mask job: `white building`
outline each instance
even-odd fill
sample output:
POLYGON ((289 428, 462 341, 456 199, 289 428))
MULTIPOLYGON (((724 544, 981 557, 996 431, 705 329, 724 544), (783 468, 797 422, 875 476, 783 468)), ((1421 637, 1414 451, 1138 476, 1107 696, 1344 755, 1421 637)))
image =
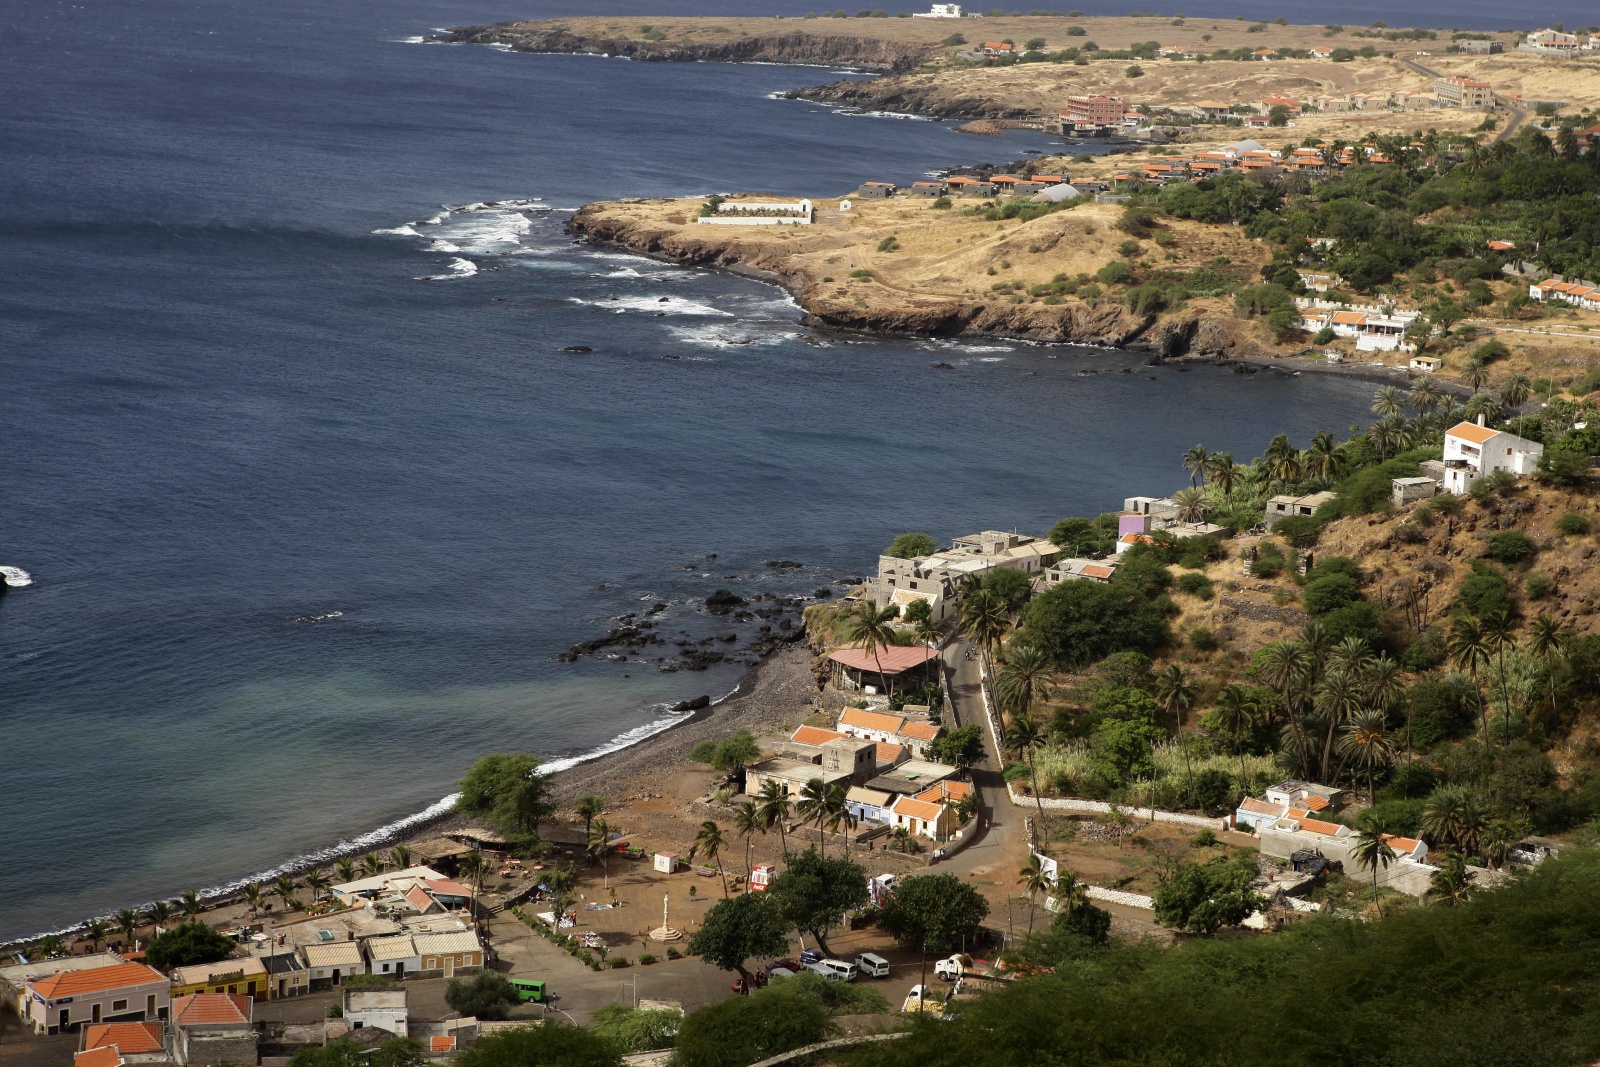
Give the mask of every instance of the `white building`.
POLYGON ((1479 478, 1494 471, 1504 470, 1518 476, 1530 474, 1535 471, 1544 446, 1516 435, 1486 427, 1481 415, 1477 423, 1462 422, 1446 432, 1443 451, 1444 473, 1444 491, 1460 495, 1466 493, 1479 478))
POLYGON ((964 14, 959 4, 945 3, 933 3, 929 12, 923 13, 913 13, 912 18, 935 18, 939 19, 962 18, 964 14))
POLYGON ((375 938, 367 941, 365 946, 370 964, 370 973, 400 978, 408 974, 414 974, 421 969, 421 957, 410 934, 403 934, 398 936, 375 938))
POLYGON ((401 1037, 407 1036, 408 1011, 406 989, 349 989, 343 992, 343 1018, 352 1029, 373 1028, 380 1029, 401 1037))

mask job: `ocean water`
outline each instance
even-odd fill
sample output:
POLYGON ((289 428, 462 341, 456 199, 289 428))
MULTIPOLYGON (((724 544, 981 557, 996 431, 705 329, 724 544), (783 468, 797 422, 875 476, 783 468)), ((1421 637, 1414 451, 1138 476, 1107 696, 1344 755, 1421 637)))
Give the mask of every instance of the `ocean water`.
MULTIPOLYGON (((592 198, 756 189, 825 196, 867 180, 1050 148, 1049 137, 964 138, 942 124, 845 115, 770 95, 830 74, 770 66, 665 65, 405 43, 435 27, 559 11, 555 4, 288 1, 248 8, 186 0, 12 5, 0 41, 0 82, 9 103, 0 180, 0 562, 16 585, 0 601, 0 788, 11 801, 0 829, 0 937, 56 928, 106 910, 253 875, 429 809, 481 753, 526 748, 560 761, 660 729, 671 701, 731 690, 743 666, 664 674, 653 657, 559 663, 554 654, 656 601, 668 641, 760 626, 706 616, 700 602, 712 589, 805 596, 863 573, 896 532, 923 528, 942 538, 987 527, 1034 531, 1181 483, 1180 453, 1195 442, 1252 456, 1279 430, 1340 429, 1364 416, 1371 386, 1322 378, 1145 368, 1138 356, 1085 348, 848 337, 806 330, 784 292, 730 275, 690 271, 576 244, 561 229, 568 211, 592 198)), ((673 8, 628 1, 603 8, 632 16, 673 8)))

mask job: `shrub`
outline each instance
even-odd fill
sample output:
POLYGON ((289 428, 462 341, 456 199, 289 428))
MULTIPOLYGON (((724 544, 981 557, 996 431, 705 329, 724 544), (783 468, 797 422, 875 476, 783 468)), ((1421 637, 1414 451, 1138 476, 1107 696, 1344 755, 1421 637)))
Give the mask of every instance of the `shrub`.
POLYGON ((1331 343, 1334 339, 1336 335, 1331 328, 1325 326, 1317 331, 1312 338, 1312 342, 1317 345, 1325 345, 1331 343))
POLYGON ((1141 67, 1136 64, 1126 68, 1124 72, 1127 77, 1131 79, 1142 77, 1145 73, 1141 67))
POLYGON ((1287 561, 1283 551, 1271 542, 1263 542, 1258 546, 1255 560, 1250 564, 1250 572, 1253 576, 1261 578, 1271 578, 1276 576, 1282 571, 1287 561))
POLYGON ((627 968, 630 964, 628 958, 619 956, 608 960, 607 962, 612 969, 627 968))
POLYGON ((1214 594, 1214 587, 1204 574, 1197 572, 1189 572, 1179 576, 1174 583, 1178 589, 1204 600, 1210 600, 1214 594))
POLYGON ((647 966, 657 962, 657 958, 654 954, 648 953, 644 953, 639 957, 638 962, 640 965, 647 966))
POLYGON ((1308 582, 1301 597, 1306 609, 1316 615, 1323 615, 1347 606, 1360 599, 1359 582, 1347 574, 1332 573, 1323 575, 1308 582))
POLYGON ((1531 573, 1524 579, 1524 588, 1529 599, 1541 599, 1548 596, 1555 590, 1556 582, 1551 576, 1540 573, 1531 573))
POLYGON ((1211 651, 1219 647, 1220 642, 1212 630, 1204 626, 1196 626, 1190 630, 1188 637, 1191 645, 1198 651, 1211 651))
POLYGON ((932 209, 949 209, 953 206, 949 196, 941 196, 933 200, 929 207, 932 209))
POLYGON ((493 1020, 506 1019, 511 1007, 519 1003, 519 995, 504 975, 496 971, 485 970, 470 979, 452 978, 447 986, 444 998, 451 1009, 462 1014, 493 1020))
POLYGON ((877 246, 877 251, 881 253, 893 251, 898 249, 898 242, 895 236, 891 235, 882 239, 877 246))
POLYGON ((1590 532, 1590 522, 1585 516, 1575 513, 1568 513, 1561 516, 1555 523, 1555 528, 1562 536, 1581 536, 1590 532))
POLYGON ((1207 848, 1216 846, 1217 840, 1215 832, 1210 829, 1203 829, 1189 839, 1190 846, 1197 848, 1207 848))
POLYGON ((164 970, 174 967, 216 962, 229 958, 236 946, 233 940, 204 924, 196 922, 185 922, 156 936, 147 946, 145 960, 152 966, 164 970))
POLYGON ((850 271, 849 277, 860 279, 869 279, 875 277, 874 272, 867 269, 858 269, 850 271))
POLYGON ((945 46, 957 46, 969 43, 962 33, 953 33, 944 39, 941 44, 945 46))
POLYGON ((1537 545, 1522 531, 1513 529, 1502 531, 1491 535, 1485 539, 1484 555, 1501 563, 1516 564, 1532 558, 1537 552, 1537 545))
POLYGON ((1120 243, 1117 250, 1118 254, 1129 260, 1135 257, 1141 252, 1141 246, 1137 240, 1129 239, 1120 243))
POLYGON ((1096 276, 1101 283, 1111 285, 1123 283, 1133 276, 1133 268, 1125 261, 1117 260, 1106 264, 1097 271, 1096 276))
POLYGON ((1509 615, 1514 607, 1509 587, 1501 570, 1482 561, 1475 561, 1472 566, 1473 572, 1459 585, 1457 603, 1472 615, 1482 618, 1497 615, 1509 615))
POLYGON ((1280 537, 1291 546, 1298 548, 1309 548, 1315 544, 1320 534, 1322 523, 1315 515, 1292 515, 1281 519, 1272 526, 1272 533, 1280 537))

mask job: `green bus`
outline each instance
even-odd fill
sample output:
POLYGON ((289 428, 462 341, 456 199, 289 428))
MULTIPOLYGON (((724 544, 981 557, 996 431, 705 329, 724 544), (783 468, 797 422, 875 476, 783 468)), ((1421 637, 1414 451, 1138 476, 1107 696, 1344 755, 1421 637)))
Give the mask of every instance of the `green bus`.
POLYGON ((521 1002, 543 1002, 545 998, 545 982, 540 980, 509 978, 511 986, 516 990, 521 1002))

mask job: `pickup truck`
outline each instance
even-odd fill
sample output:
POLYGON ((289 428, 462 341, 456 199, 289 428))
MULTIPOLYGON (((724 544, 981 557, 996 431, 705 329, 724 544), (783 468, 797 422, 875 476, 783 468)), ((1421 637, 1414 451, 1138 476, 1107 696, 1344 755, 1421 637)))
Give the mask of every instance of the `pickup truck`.
POLYGON ((952 982, 974 970, 974 961, 970 956, 958 953, 946 959, 937 960, 934 968, 936 976, 942 980, 952 982))
POLYGON ((941 996, 921 985, 917 985, 912 987, 903 1004, 902 1013, 910 1014, 915 1013, 930 1013, 942 1016, 945 1006, 941 996))

